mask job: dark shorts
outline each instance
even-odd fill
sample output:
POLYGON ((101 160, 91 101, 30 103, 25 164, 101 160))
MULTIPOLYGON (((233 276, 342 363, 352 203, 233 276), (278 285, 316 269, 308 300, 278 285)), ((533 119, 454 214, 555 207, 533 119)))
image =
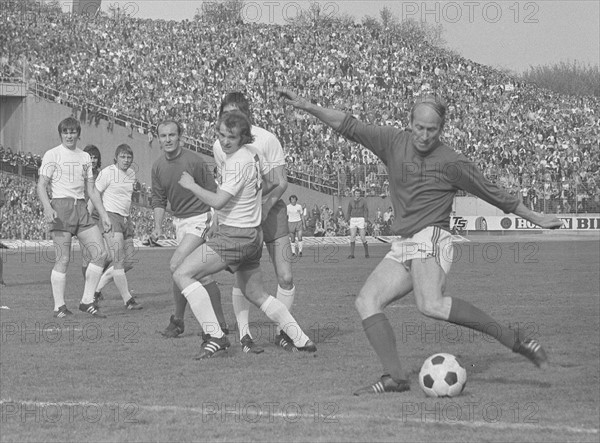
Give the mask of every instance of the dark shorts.
POLYGON ((222 261, 227 264, 227 270, 233 273, 239 270, 251 270, 259 267, 262 255, 263 243, 263 236, 261 228, 240 228, 220 225, 216 234, 207 241, 207 245, 220 256, 222 261))
MULTIPOLYGON (((134 230, 133 225, 129 217, 125 217, 117 213, 106 211, 111 221, 112 225, 112 232, 117 232, 122 233, 125 240, 134 238, 134 230)), ((97 215, 97 217, 93 217, 95 220, 102 233, 104 228, 102 223, 99 219, 99 215, 94 210, 94 215, 97 215)))
POLYGON ((302 232, 302 222, 300 221, 296 222, 288 222, 288 230, 290 234, 296 234, 300 232, 302 232))
POLYGON ((278 239, 286 236, 289 234, 288 227, 288 223, 287 208, 284 202, 280 198, 271 209, 267 217, 263 222, 261 226, 263 231, 264 243, 271 243, 278 239))
POLYGON ((56 211, 57 216, 54 222, 50 223, 50 231, 65 231, 75 235, 93 227, 96 225, 88 211, 86 203, 83 199, 77 200, 70 198, 56 198, 51 200, 51 206, 56 211))

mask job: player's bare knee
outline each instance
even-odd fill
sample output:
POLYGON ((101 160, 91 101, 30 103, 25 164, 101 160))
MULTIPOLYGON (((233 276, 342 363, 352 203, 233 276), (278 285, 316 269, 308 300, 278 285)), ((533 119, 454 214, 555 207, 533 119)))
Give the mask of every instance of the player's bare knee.
POLYGON ((438 319, 445 319, 444 306, 442 300, 423 300, 417 302, 417 307, 422 314, 428 317, 438 319))
POLYGON ((355 300, 355 307, 360 315, 363 317, 379 308, 375 299, 364 292, 360 292, 355 300))
POLYGON ((277 277, 278 277, 278 282, 279 286, 283 289, 288 290, 292 289, 294 285, 293 282, 293 277, 291 272, 280 272, 277 277))

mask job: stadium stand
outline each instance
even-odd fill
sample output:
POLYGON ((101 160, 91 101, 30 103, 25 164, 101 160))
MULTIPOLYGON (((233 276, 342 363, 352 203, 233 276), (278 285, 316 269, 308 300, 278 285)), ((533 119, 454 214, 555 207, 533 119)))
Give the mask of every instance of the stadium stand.
MULTIPOLYGON (((598 98, 565 96, 521 82, 507 73, 469 61, 452 52, 431 46, 413 36, 384 32, 379 28, 339 22, 336 26, 305 27, 289 25, 235 24, 217 28, 190 21, 143 20, 122 16, 118 21, 101 14, 91 17, 66 14, 35 4, 35 9, 28 10, 27 2, 8 2, 0 11, 0 80, 21 78, 33 93, 45 99, 70 106, 75 116, 86 122, 110 121, 109 128, 117 124, 154 138, 153 127, 166 116, 184 121, 188 141, 199 151, 210 154, 212 127, 223 91, 244 90, 255 105, 256 124, 273 130, 281 140, 287 155, 289 180, 324 193, 346 196, 357 187, 368 196, 387 195, 388 182, 385 168, 375 156, 304 115, 288 114, 274 98, 272 88, 276 85, 303 85, 303 92, 324 105, 348 110, 362 120, 380 124, 407 126, 408 107, 415 97, 426 92, 441 91, 450 106, 444 139, 478 163, 488 176, 512 192, 518 192, 526 204, 536 211, 570 213, 600 212, 600 150, 598 146, 600 119, 598 98)), ((0 168, 7 173, 35 177, 40 155, 13 153, 9 146, 0 149, 0 168)), ((334 217, 327 227, 322 209, 319 221, 312 225, 324 234, 345 232, 334 217)), ((146 219, 147 190, 138 190, 137 218, 146 219)), ((19 199, 28 199, 29 192, 23 180, 9 176, 23 187, 19 199)), ((378 231, 385 231, 385 223, 377 223, 378 231)), ((38 204, 29 200, 27 207, 33 209, 38 204)))

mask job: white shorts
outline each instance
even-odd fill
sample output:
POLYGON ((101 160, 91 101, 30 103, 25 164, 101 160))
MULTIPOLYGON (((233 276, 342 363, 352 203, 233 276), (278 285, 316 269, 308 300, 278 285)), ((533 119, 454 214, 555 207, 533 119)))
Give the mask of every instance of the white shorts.
POLYGON ((350 220, 349 227, 352 228, 365 229, 365 221, 364 217, 358 217, 354 218, 351 218, 350 220))
POLYGON ((186 218, 180 218, 174 217, 173 222, 176 232, 176 239, 178 244, 180 244, 185 236, 185 235, 189 234, 197 236, 204 239, 207 231, 210 226, 211 212, 207 212, 199 215, 186 218))
POLYGON ((447 275, 450 270, 454 256, 453 237, 451 233, 436 226, 430 226, 418 232, 411 237, 398 240, 393 242, 391 250, 385 257, 401 263, 408 269, 410 268, 410 261, 417 259, 424 260, 433 257, 447 275))

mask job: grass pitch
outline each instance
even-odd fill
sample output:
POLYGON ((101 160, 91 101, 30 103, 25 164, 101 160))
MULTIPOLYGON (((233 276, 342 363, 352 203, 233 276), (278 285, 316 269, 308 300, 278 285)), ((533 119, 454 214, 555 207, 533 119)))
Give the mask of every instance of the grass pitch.
MULTIPOLYGON (((128 275, 130 287, 144 307, 142 311, 126 311, 113 284, 106 288, 102 305, 107 320, 92 319, 77 310, 83 285, 78 252, 69 268, 66 300, 75 315, 62 320, 52 318, 53 305, 49 280, 53 254, 25 251, 5 255, 4 277, 9 286, 0 288, 0 373, 1 441, 502 441, 599 441, 599 292, 600 241, 553 241, 476 238, 461 244, 448 280, 447 295, 462 297, 488 312, 494 318, 540 340, 552 361, 549 370, 542 371, 488 337, 457 326, 425 318, 416 310, 412 293, 385 311, 395 330, 402 361, 412 374, 411 392, 354 398, 351 392, 378 379, 382 369, 365 336, 352 303, 363 282, 390 247, 371 245, 371 259, 363 259, 360 247, 356 259, 347 261, 348 248, 335 245, 305 248, 304 256, 294 262, 294 276, 298 291, 292 313, 319 348, 315 355, 289 354, 272 344, 276 328, 257 309, 251 308, 252 333, 265 351, 262 355, 242 354, 237 333, 232 332, 229 357, 200 362, 191 359, 200 349, 199 326, 188 308, 182 338, 166 340, 156 332, 165 328, 172 310, 168 264, 172 248, 138 249, 136 266, 128 275), (450 399, 429 399, 420 390, 415 376, 425 358, 436 352, 454 353, 467 368, 468 382, 463 395, 450 399)), ((217 276, 229 325, 235 325, 231 304, 231 275, 222 272, 217 276)), ((274 294, 276 283, 266 252, 262 267, 268 289, 274 294)))

